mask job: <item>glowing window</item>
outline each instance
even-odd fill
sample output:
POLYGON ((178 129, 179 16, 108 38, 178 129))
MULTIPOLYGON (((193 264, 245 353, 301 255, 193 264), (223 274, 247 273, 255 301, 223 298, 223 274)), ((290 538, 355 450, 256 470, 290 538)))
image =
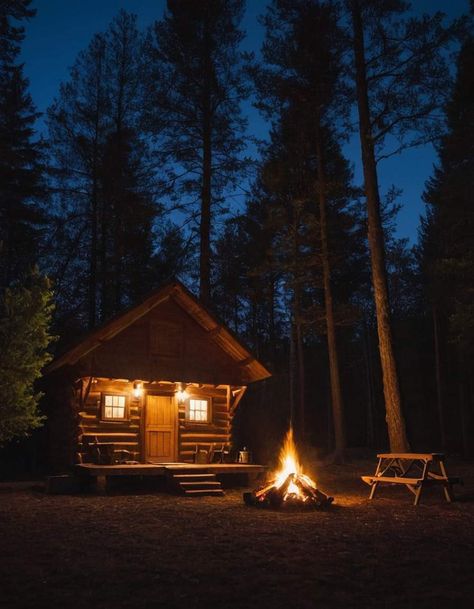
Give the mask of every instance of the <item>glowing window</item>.
POLYGON ((209 401, 201 399, 189 399, 188 419, 191 421, 200 422, 207 422, 209 415, 209 401))
POLYGON ((126 397, 123 395, 105 395, 103 399, 103 419, 124 419, 126 415, 126 397))

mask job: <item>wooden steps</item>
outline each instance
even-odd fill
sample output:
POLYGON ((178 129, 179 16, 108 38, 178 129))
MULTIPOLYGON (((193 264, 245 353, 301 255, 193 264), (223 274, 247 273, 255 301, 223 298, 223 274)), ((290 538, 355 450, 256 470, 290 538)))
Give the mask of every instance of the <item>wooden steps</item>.
POLYGON ((182 470, 178 470, 170 472, 170 480, 176 490, 181 494, 192 497, 205 496, 224 496, 221 484, 217 479, 215 474, 193 470, 193 473, 187 473, 182 470))

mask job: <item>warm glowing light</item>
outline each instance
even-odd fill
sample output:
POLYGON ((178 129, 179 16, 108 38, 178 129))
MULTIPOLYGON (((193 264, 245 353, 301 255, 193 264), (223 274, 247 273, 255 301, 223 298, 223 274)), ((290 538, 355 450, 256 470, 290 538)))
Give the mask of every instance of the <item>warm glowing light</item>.
POLYGON ((316 491, 317 487, 315 482, 308 476, 304 474, 299 459, 298 454, 294 440, 292 427, 291 426, 286 435, 279 457, 279 470, 274 474, 275 478, 274 485, 278 489, 282 488, 284 501, 290 498, 299 500, 304 503, 312 496, 305 491, 305 486, 316 491))
POLYGON ((306 508, 317 508, 330 505, 333 501, 333 497, 326 495, 317 488, 316 482, 303 472, 294 440, 291 426, 285 437, 279 457, 279 470, 275 471, 262 487, 250 493, 244 493, 244 502, 248 505, 266 507, 279 508, 285 505, 291 508, 302 506, 306 508))
POLYGON ((276 480, 275 485, 278 489, 282 485, 290 474, 301 474, 301 468, 299 461, 295 443, 294 444, 293 431, 291 427, 290 427, 286 435, 279 457, 280 468, 276 473, 276 480))
POLYGON ((299 495, 299 490, 297 486, 292 482, 290 482, 287 489, 287 494, 290 495, 290 494, 299 495))
POLYGON ((189 396, 187 392, 183 387, 181 384, 179 390, 176 391, 176 397, 178 401, 178 403, 182 404, 183 403, 187 400, 189 396))
POLYGON ((143 395, 143 384, 140 382, 135 381, 133 385, 133 396, 138 399, 139 398, 143 395))

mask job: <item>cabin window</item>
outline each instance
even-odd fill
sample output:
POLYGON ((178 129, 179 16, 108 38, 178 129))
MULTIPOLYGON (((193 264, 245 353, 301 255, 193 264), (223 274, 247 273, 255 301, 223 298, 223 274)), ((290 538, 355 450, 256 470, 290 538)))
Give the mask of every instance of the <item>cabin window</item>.
POLYGON ((122 420, 126 418, 126 396, 117 394, 103 394, 102 399, 102 419, 107 420, 122 420))
POLYGON ((193 422, 204 423, 209 421, 209 399, 198 399, 190 398, 187 411, 187 419, 193 422))

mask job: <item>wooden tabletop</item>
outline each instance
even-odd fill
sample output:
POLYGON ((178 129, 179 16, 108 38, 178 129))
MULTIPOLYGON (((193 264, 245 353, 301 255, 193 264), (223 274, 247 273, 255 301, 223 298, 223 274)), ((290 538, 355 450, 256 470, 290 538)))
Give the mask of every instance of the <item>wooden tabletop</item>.
POLYGON ((382 453, 377 455, 378 458, 391 459, 389 458, 396 459, 417 460, 430 461, 444 460, 444 454, 440 453, 382 453))

